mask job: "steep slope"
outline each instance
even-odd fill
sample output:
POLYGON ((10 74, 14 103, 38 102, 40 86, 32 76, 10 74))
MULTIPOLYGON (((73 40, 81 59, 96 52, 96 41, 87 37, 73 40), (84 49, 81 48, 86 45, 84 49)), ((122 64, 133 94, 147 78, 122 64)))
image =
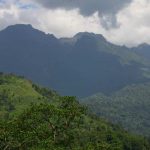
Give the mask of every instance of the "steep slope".
POLYGON ((137 83, 147 81, 146 76, 149 72, 149 62, 135 53, 124 47, 117 46, 110 43, 106 41, 102 35, 98 35, 91 33, 79 33, 69 40, 67 38, 67 44, 72 42, 73 46, 72 51, 68 54, 66 60, 65 58, 64 63, 60 64, 61 72, 57 73, 56 76, 60 73, 63 76, 58 76, 59 80, 63 82, 62 87, 62 93, 67 93, 68 91, 73 95, 77 95, 84 97, 100 91, 106 94, 110 94, 110 93, 119 89, 129 84, 133 83, 137 83))
POLYGON ((145 82, 150 80, 150 68, 149 61, 138 55, 127 48, 111 44, 101 35, 90 33, 79 33, 72 38, 64 38, 58 39, 52 35, 46 34, 40 31, 35 29, 30 25, 13 25, 15 26, 10 26, 0 32, 0 71, 16 73, 24 76, 36 82, 48 87, 51 87, 56 90, 60 93, 64 95, 73 95, 81 97, 84 97, 92 95, 98 92, 102 92, 108 94, 121 88, 129 84, 145 82))
POLYGON ((22 111, 26 108, 32 103, 40 103, 44 101, 44 100, 47 101, 48 99, 48 98, 42 96, 44 92, 46 95, 46 91, 49 95, 49 98, 50 100, 51 99, 56 95, 55 92, 51 91, 47 91, 47 90, 43 88, 43 89, 37 86, 30 81, 25 79, 22 77, 18 77, 14 75, 9 75, 0 73, 0 118, 2 118, 6 119, 15 115, 16 114, 20 113, 20 111, 22 111))
POLYGON ((8 27, 4 30, 0 32, 0 70, 4 72, 11 72, 26 76, 27 77, 32 79, 37 82, 41 83, 45 85, 51 75, 51 72, 47 72, 50 70, 54 67, 56 62, 56 58, 62 57, 65 52, 62 49, 59 44, 59 41, 54 36, 49 34, 45 34, 45 33, 35 29, 30 25, 13 25, 15 26, 10 26, 8 27))
MULTIPOLYGON (((140 136, 133 135, 127 132, 121 128, 96 117, 91 114, 89 115, 86 113, 85 108, 76 101, 74 97, 62 97, 58 96, 53 92, 39 87, 27 80, 23 78, 12 75, 6 75, 2 74, 0 77, 0 101, 1 103, 0 112, 3 112, 5 106, 13 105, 13 111, 18 113, 14 113, 13 117, 4 119, 0 114, 0 149, 19 149, 26 150, 30 149, 37 150, 50 150, 68 150, 72 149, 85 150, 99 150, 103 149, 116 150, 150 150, 150 145, 148 140, 140 136), (54 99, 50 101, 46 99, 54 99)), ((12 114, 12 109, 8 109, 8 113, 12 114)))
POLYGON ((144 56, 145 58, 150 59, 150 45, 145 43, 142 44, 136 47, 132 48, 132 50, 139 54, 144 56))
POLYGON ((83 99, 82 102, 88 106, 91 110, 99 116, 106 118, 111 121, 115 123, 119 123, 120 124, 128 130, 132 132, 145 135, 150 136, 150 87, 150 83, 146 83, 148 84, 144 84, 128 86, 119 91, 114 93, 110 96, 106 96, 102 94, 97 94, 93 96, 83 99))

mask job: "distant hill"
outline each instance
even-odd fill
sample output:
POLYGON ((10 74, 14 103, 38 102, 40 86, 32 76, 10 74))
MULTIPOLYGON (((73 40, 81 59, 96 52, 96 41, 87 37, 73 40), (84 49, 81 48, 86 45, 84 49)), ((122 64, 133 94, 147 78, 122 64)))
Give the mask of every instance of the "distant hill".
POLYGON ((92 95, 99 92, 103 93, 108 94, 122 88, 127 85, 135 83, 141 83, 146 82, 150 80, 150 64, 148 60, 134 52, 124 46, 118 46, 108 42, 102 35, 98 34, 91 33, 85 32, 76 34, 73 38, 64 38, 58 39, 53 35, 45 33, 33 28, 31 25, 26 25, 20 24, 16 25, 10 26, 0 32, 0 71, 4 72, 13 73, 24 76, 36 82, 47 87, 51 87, 56 90, 61 94, 66 95, 74 95, 80 97, 84 97, 92 95))
POLYGON ((150 60, 150 45, 145 43, 141 44, 139 46, 132 48, 132 50, 141 55, 150 60))
POLYGON ((25 150, 29 149, 38 150, 48 149, 55 150, 67 150, 72 149, 77 150, 99 150, 103 149, 116 150, 150 150, 150 144, 147 139, 140 136, 134 135, 127 132, 120 127, 112 124, 91 114, 87 114, 86 109, 77 102, 75 98, 67 96, 63 97, 59 96, 54 92, 44 88, 41 88, 30 81, 23 78, 8 74, 1 74, 0 77, 0 149, 20 149, 25 150))
POLYGON ((96 94, 90 97, 88 97, 84 99, 82 99, 82 103, 86 104, 90 109, 91 111, 95 113, 99 116, 103 117, 114 123, 120 124, 128 130, 132 132, 145 135, 150 136, 150 87, 150 83, 146 83, 148 84, 143 84, 128 86, 118 91, 113 93, 109 96, 107 96, 103 94, 96 94))

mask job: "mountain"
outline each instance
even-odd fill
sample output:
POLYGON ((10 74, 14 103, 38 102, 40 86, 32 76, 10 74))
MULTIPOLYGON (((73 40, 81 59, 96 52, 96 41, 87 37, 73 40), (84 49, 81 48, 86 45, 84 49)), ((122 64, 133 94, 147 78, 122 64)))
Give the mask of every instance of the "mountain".
POLYGON ((133 85, 125 87, 122 89, 118 91, 113 93, 109 96, 99 93, 81 100, 84 104, 88 106, 90 110, 99 116, 103 117, 108 120, 113 122, 119 124, 129 131, 134 133, 146 135, 144 136, 150 136, 150 87, 150 83, 146 83, 146 84, 133 85))
POLYGON ((60 56, 64 54, 62 52, 61 54, 61 49, 59 43, 59 42, 53 35, 45 34, 45 33, 35 29, 30 25, 13 25, 15 26, 10 26, 8 27, 4 30, 0 32, 0 70, 6 72, 15 72, 21 75, 24 75, 33 79, 33 77, 35 81, 41 82, 46 85, 47 81, 42 80, 42 76, 46 80, 52 74, 47 74, 47 70, 50 68, 55 66, 55 58, 60 56))
POLYGON ((46 34, 34 28, 30 25, 17 24, 19 25, 10 26, 0 32, 0 71, 10 73, 15 73, 19 75, 22 75, 34 81, 35 82, 58 91, 61 95, 74 95, 80 97, 84 97, 92 95, 96 93, 101 92, 105 94, 109 94, 122 88, 127 85, 135 83, 141 83, 146 82, 150 80, 150 62, 143 57, 132 51, 128 48, 124 46, 118 46, 108 42, 102 35, 93 33, 83 32, 77 34, 71 38, 63 38, 57 39, 54 35, 46 34))
POLYGON ((145 58, 150 59, 150 45, 146 43, 142 43, 144 44, 141 44, 138 46, 131 49, 139 54, 144 56, 145 58))
POLYGON ((24 78, 9 74, 0 74, 0 139, 0 149, 20 149, 25 150, 29 149, 38 150, 48 149, 55 150, 68 150, 73 149, 84 150, 99 150, 103 149, 118 150, 150 150, 150 144, 147 139, 141 136, 134 135, 124 130, 120 127, 112 124, 91 114, 87 113, 84 107, 73 97, 66 96, 62 97, 58 95, 54 92, 48 89, 42 88, 28 80, 24 78), (7 111, 9 117, 3 118, 2 113, 3 113, 7 111))

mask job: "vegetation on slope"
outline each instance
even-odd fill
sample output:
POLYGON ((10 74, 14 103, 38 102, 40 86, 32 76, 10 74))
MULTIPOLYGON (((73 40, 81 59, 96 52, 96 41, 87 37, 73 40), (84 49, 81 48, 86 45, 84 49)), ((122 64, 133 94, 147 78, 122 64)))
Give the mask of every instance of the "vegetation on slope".
POLYGON ((74 97, 62 97, 57 105, 44 103, 40 104, 36 104, 31 106, 18 116, 14 119, 5 122, 1 122, 0 127, 1 134, 0 135, 0 143, 1 149, 21 149, 28 150, 26 149, 38 150, 36 149, 43 150, 49 149, 56 150, 91 150, 146 150, 150 149, 149 144, 144 138, 136 136, 129 134, 123 130, 104 121, 97 118, 88 117, 85 113, 85 109, 76 101, 74 97))
POLYGON ((115 125, 109 123, 92 115, 87 114, 85 107, 81 106, 78 101, 76 101, 75 97, 62 97, 58 96, 55 92, 44 89, 39 87, 31 82, 20 77, 17 77, 13 75, 6 75, 2 74, 0 77, 0 98, 1 102, 0 109, 0 149, 11 150, 47 150, 51 149, 52 150, 90 150, 149 150, 150 146, 147 140, 141 136, 137 136, 130 134, 121 128, 115 125), (10 117, 4 117, 2 114, 7 112, 10 117), (11 106, 13 109, 8 108, 11 106))
POLYGON ((22 77, 18 77, 14 75, 11 74, 11 75, 1 73, 0 76, 0 118, 6 119, 13 116, 14 114, 18 113, 27 107, 32 103, 40 103, 56 96, 56 93, 52 91, 48 91, 48 90, 44 88, 39 88, 41 87, 37 86, 30 81, 25 79, 22 77), (50 96, 47 96, 48 95, 50 96))
POLYGON ((83 99, 82 102, 88 106, 92 112, 96 113, 97 115, 108 119, 108 120, 118 124, 120 124, 128 130, 134 133, 142 134, 146 136, 150 136, 150 87, 150 83, 146 83, 148 84, 143 84, 128 86, 117 92, 116 92, 109 96, 106 96, 102 94, 97 94, 93 96, 83 99))

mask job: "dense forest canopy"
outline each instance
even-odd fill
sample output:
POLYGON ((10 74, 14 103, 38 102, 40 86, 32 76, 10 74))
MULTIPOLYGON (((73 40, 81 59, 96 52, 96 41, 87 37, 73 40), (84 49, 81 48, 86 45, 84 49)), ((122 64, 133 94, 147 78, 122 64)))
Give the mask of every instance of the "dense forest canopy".
POLYGON ((101 93, 99 93, 81 100, 81 102, 82 102, 89 107, 91 111, 99 116, 103 117, 114 123, 116 123, 121 125, 125 128, 131 132, 144 135, 146 136, 150 136, 150 87, 150 83, 145 83, 147 84, 142 84, 127 86, 124 88, 118 91, 111 94, 112 95, 107 96, 101 93))
POLYGON ((64 97, 59 96, 56 92, 40 87, 25 79, 14 75, 8 75, 2 74, 0 77, 0 103, 1 101, 0 114, 1 119, 0 122, 0 149, 11 150, 23 149, 24 150, 30 149, 35 150, 50 150, 48 149, 56 150, 71 150, 115 150, 150 150, 150 144, 147 139, 146 139, 141 136, 134 135, 129 133, 120 127, 112 124, 106 121, 95 116, 88 112, 86 107, 82 106, 76 99, 75 97, 66 96, 64 97), (21 91, 25 91, 22 93, 21 91))

